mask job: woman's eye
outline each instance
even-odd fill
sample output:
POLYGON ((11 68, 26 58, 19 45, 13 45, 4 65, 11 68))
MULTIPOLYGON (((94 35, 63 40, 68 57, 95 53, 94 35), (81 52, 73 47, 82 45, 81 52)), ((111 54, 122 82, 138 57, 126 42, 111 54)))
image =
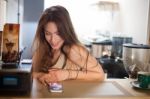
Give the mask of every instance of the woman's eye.
POLYGON ((50 33, 49 32, 45 32, 45 35, 50 35, 50 33))

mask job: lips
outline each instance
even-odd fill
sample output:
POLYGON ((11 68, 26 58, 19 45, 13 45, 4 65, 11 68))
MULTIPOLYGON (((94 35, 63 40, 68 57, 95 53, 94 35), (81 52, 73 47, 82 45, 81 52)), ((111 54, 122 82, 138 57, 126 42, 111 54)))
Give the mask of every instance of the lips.
POLYGON ((52 48, 56 48, 58 46, 56 45, 52 45, 51 44, 52 48))
POLYGON ((56 48, 58 45, 58 43, 54 44, 50 44, 52 48, 56 48))

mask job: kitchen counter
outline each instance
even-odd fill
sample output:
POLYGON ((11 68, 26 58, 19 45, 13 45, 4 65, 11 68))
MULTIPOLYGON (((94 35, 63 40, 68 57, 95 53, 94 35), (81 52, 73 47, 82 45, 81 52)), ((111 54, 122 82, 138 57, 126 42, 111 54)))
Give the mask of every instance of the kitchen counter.
POLYGON ((66 81, 62 82, 63 88, 63 92, 61 93, 52 93, 48 90, 47 86, 44 86, 36 80, 34 78, 33 83, 32 90, 28 94, 22 95, 17 95, 19 94, 9 96, 7 93, 7 96, 3 95, 4 96, 0 96, 0 98, 20 98, 93 98, 91 99, 95 98, 102 99, 102 98, 109 99, 118 99, 122 98, 129 99, 149 99, 150 97, 150 90, 146 90, 134 88, 133 89, 132 85, 129 83, 134 80, 132 79, 107 79, 103 82, 96 82, 86 81, 76 80, 66 81))

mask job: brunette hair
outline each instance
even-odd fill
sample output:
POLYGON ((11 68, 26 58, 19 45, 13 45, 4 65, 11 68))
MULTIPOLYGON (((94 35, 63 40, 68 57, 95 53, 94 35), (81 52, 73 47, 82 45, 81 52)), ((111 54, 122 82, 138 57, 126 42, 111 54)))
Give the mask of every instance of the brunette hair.
POLYGON ((51 59, 53 56, 52 49, 50 45, 48 43, 45 38, 44 29, 45 31, 45 26, 46 26, 48 22, 54 22, 57 26, 60 37, 64 40, 63 48, 62 46, 61 50, 64 54, 66 58, 69 58, 68 54, 72 45, 78 45, 80 46, 81 44, 78 39, 75 32, 71 21, 70 16, 66 8, 65 8, 61 6, 57 5, 58 6, 53 6, 46 9, 43 13, 39 21, 36 33, 32 47, 33 50, 36 54, 36 65, 39 65, 36 67, 40 67, 44 64, 46 66, 50 66, 51 64, 51 59), (48 62, 47 60, 48 58, 48 62))

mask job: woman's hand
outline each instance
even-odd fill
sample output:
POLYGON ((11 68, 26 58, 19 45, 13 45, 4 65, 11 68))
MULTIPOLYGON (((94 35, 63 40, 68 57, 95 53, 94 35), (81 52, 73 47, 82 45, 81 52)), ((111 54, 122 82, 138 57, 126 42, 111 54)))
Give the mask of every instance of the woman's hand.
POLYGON ((62 81, 68 79, 69 75, 69 72, 67 70, 57 69, 51 69, 50 68, 49 73, 45 73, 41 74, 38 78, 41 83, 45 85, 49 84, 47 83, 52 83, 62 81))
POLYGON ((52 75, 51 78, 52 81, 56 80, 54 81, 60 81, 67 80, 69 76, 69 71, 68 70, 60 69, 50 69, 48 70, 50 75, 52 75))
POLYGON ((56 77, 52 77, 55 76, 48 73, 44 73, 42 74, 38 77, 38 79, 39 81, 46 86, 48 83, 56 82, 56 80, 57 82, 56 77), (53 78, 53 79, 52 80, 52 78, 53 78))

